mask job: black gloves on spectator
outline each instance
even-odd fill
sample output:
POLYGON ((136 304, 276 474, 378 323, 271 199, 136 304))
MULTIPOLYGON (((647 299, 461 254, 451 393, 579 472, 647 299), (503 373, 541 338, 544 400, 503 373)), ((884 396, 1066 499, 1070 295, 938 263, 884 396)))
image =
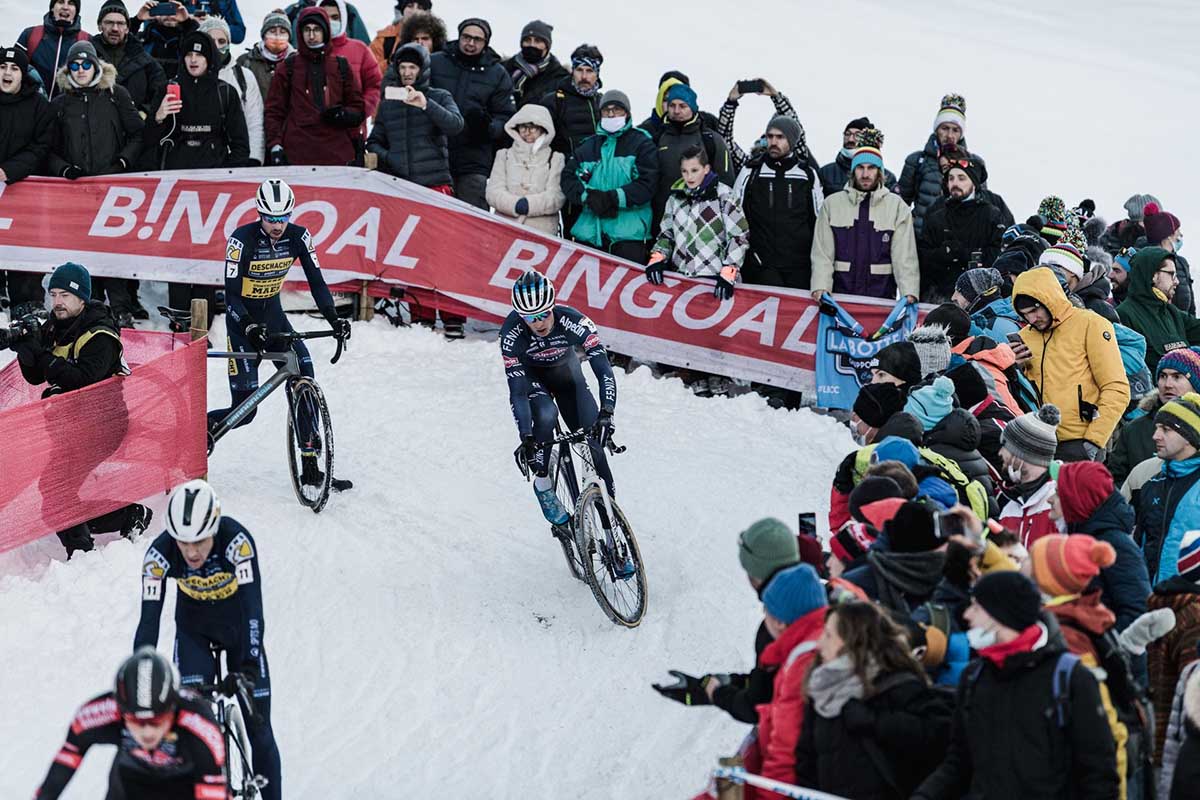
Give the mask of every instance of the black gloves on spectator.
POLYGON ((595 439, 599 446, 603 447, 609 440, 615 430, 615 424, 613 418, 613 411, 609 409, 601 409, 591 429, 591 435, 595 439))
POLYGON ((515 202, 515 211, 517 215, 529 215, 529 203, 526 197, 522 197, 515 202))
POLYGON ((490 141, 491 136, 490 129, 491 117, 483 108, 477 105, 472 105, 465 108, 463 113, 467 137, 472 143, 481 144, 490 141))
POLYGON ((353 111, 342 106, 332 106, 324 110, 321 115, 322 120, 327 123, 338 127, 349 128, 353 128, 359 126, 362 122, 364 118, 363 112, 353 111))
POLYGON ((663 285, 665 265, 666 263, 665 259, 656 261, 650 264, 645 268, 645 272, 648 282, 654 285, 663 285))
POLYGON ((271 149, 267 157, 267 165, 272 167, 277 166, 285 166, 289 163, 285 153, 282 147, 277 145, 271 149))
POLYGON ((616 216, 619 209, 619 199, 615 190, 597 190, 588 192, 586 201, 589 208, 597 217, 608 218, 616 216))
POLYGON ((662 695, 667 698, 688 706, 711 705, 709 698, 703 687, 706 676, 697 677, 671 669, 668 673, 676 679, 675 683, 665 685, 661 684, 652 684, 652 687, 662 695))
POLYGON ((267 328, 263 325, 258 323, 251 323, 245 327, 244 332, 247 341, 250 346, 256 350, 262 350, 265 348, 269 335, 267 328))
POLYGON ((727 280, 722 276, 718 275, 716 279, 717 281, 713 294, 718 300, 728 300, 732 298, 734 294, 735 287, 733 283, 727 280))
POLYGON ((75 180, 83 176, 83 170, 79 167, 74 165, 70 165, 62 171, 61 176, 69 180, 75 180))

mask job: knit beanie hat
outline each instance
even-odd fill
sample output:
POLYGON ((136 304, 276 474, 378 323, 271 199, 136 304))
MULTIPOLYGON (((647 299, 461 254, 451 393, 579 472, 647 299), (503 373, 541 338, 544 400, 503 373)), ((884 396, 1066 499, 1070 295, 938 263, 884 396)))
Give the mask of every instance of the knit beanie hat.
POLYGON ((1038 589, 1030 579, 1016 571, 998 571, 982 576, 972 590, 972 597, 987 614, 1000 624, 1017 631, 1023 631, 1038 622, 1041 606, 1041 597, 1038 589))
POLYGON ((1189 392, 1181 397, 1164 404, 1154 417, 1154 424, 1170 428, 1178 433, 1192 446, 1200 449, 1200 394, 1189 392))
POLYGON ((1089 520, 1098 507, 1112 495, 1115 489, 1114 479, 1108 468, 1099 462, 1083 461, 1077 462, 1065 463, 1059 468, 1056 479, 1058 496, 1064 519, 1068 524, 1079 524, 1089 520))
POLYGON ((890 477, 873 475, 865 478, 851 491, 848 502, 848 509, 851 517, 861 522, 868 522, 866 518, 861 515, 862 508, 880 500, 903 497, 903 491, 898 483, 890 477))
POLYGON ((1176 216, 1168 212, 1162 211, 1157 203, 1152 202, 1145 205, 1143 224, 1145 228, 1148 245, 1155 246, 1175 233, 1179 228, 1181 224, 1176 216))
POLYGON ((1177 570, 1180 577, 1193 583, 1200 584, 1200 530, 1191 530, 1185 532, 1181 540, 1177 565, 1177 570))
POLYGON ((18 67, 19 71, 23 75, 28 72, 29 64, 28 56, 24 47, 17 45, 0 49, 0 64, 7 63, 11 63, 18 67))
POLYGON ((948 371, 946 375, 954 384, 954 391, 961 407, 971 409, 988 398, 989 392, 986 382, 980 372, 973 363, 969 362, 948 371))
POLYGON ((1006 425, 1001 434, 1001 445, 1016 458, 1036 466, 1048 467, 1053 459, 1057 448, 1057 427, 1061 420, 1060 410, 1054 404, 1045 404, 1035 412, 1031 412, 1017 417, 1006 425))
POLYGON ((853 129, 860 130, 868 128, 873 128, 874 126, 868 117, 865 116, 856 118, 847 123, 843 132, 853 129))
POLYGON ((898 461, 911 470, 921 461, 920 454, 916 446, 909 440, 899 436, 887 436, 877 444, 871 454, 870 460, 873 465, 886 461, 898 461))
POLYGON ((869 526, 861 522, 854 522, 846 525, 830 538, 830 552, 844 564, 848 565, 864 557, 877 537, 869 526))
POLYGON ((906 339, 915 347, 920 363, 921 375, 922 379, 933 374, 940 374, 948 368, 952 354, 950 341, 945 326, 927 324, 915 328, 906 339))
MULTIPOLYGON (((957 345, 970 335, 971 319, 967 312, 953 302, 948 302, 935 307, 926 317, 924 321, 925 325, 935 325, 944 327, 952 347, 957 345)), ((999 277, 999 273, 995 274, 999 277)))
POLYGON ((772 578, 762 596, 763 603, 769 613, 780 621, 788 625, 807 614, 827 605, 826 594, 816 571, 810 564, 798 564, 779 573, 772 578))
POLYGON ((882 171, 884 168, 881 150, 884 140, 883 132, 875 128, 867 128, 859 131, 856 137, 856 147, 853 152, 851 163, 851 172, 860 164, 868 164, 876 166, 882 171))
POLYGON ((266 33, 269 29, 277 27, 282 28, 289 32, 290 39, 291 23, 286 14, 282 10, 276 9, 266 15, 260 29, 260 37, 265 37, 266 33))
POLYGON ((1038 214, 1042 222, 1041 235, 1052 244, 1058 240, 1067 229, 1067 216, 1066 203, 1058 196, 1047 196, 1039 203, 1038 214))
POLYGON ((77 263, 67 262, 56 268, 51 276, 48 286, 48 290, 58 289, 70 292, 86 302, 91 300, 91 278, 86 268, 77 263))
POLYGON ((764 518, 754 523, 739 535, 739 562, 750 577, 760 581, 766 580, 772 573, 781 567, 796 564, 799 560, 798 544, 796 537, 783 522, 774 518, 764 518))
POLYGON ((1111 567, 1116 561, 1115 549, 1109 544, 1085 534, 1052 534, 1037 539, 1029 549, 1034 580, 1045 595, 1055 597, 1082 593, 1103 568, 1111 567))
POLYGON ((917 383, 922 379, 921 360, 914 345, 908 341, 893 342, 879 351, 872 366, 877 369, 891 375, 907 384, 917 383))
POLYGON ((492 35, 492 29, 489 23, 485 20, 481 18, 468 18, 459 23, 457 30, 460 36, 465 28, 469 26, 474 26, 478 27, 484 32, 485 44, 490 42, 492 35))
POLYGON ((1157 198, 1148 194, 1135 194, 1128 198, 1123 205, 1124 209, 1127 211, 1129 220, 1136 222, 1141 222, 1144 217, 1144 212, 1145 206, 1151 203, 1158 204, 1157 198))
POLYGON ((85 40, 75 42, 69 49, 65 63, 69 64, 78 60, 89 60, 98 66, 100 62, 97 52, 90 41, 85 40))
POLYGON ((931 430, 954 409, 954 383, 942 374, 932 384, 912 391, 904 408, 906 412, 913 414, 922 424, 925 431, 931 430))
POLYGON ((904 403, 903 393, 899 387, 890 383, 866 384, 861 388, 852 408, 854 414, 870 426, 877 429, 882 427, 894 414, 902 410, 904 403))
POLYGON ((1156 383, 1164 369, 1170 369, 1178 372, 1188 379, 1194 391, 1200 392, 1200 348, 1178 348, 1167 352, 1160 359, 1156 367, 1155 377, 1156 383))
POLYGON ((208 35, 211 30, 218 29, 223 31, 226 35, 227 39, 232 37, 229 25, 224 18, 215 14, 211 14, 201 21, 198 27, 198 32, 203 34, 208 35))
POLYGON ((785 137, 793 150, 801 144, 802 137, 800 125, 791 116, 779 114, 773 117, 770 121, 766 130, 775 129, 785 137))
POLYGON ((957 125, 965 137, 965 100, 962 95, 950 93, 942 97, 938 113, 935 118, 933 125, 934 132, 942 123, 951 123, 957 125))
POLYGON ((541 20, 533 20, 525 25, 521 33, 521 40, 531 37, 541 40, 546 43, 548 49, 552 47, 552 36, 553 26, 541 20))
POLYGON ((1000 297, 1000 289, 1003 284, 1003 277, 999 271, 985 266, 964 271, 957 280, 955 286, 955 291, 964 297, 970 305, 974 306, 980 297, 989 297, 988 303, 1000 297))
POLYGON ((97 18, 97 25, 99 26, 104 17, 112 13, 118 13, 122 15, 128 24, 129 19, 129 15, 123 0, 105 0, 100 7, 97 18))
POLYGON ((601 98, 600 107, 602 109, 609 105, 617 105, 621 107, 625 110, 627 116, 631 115, 631 105, 628 97, 624 92, 613 89, 605 91, 601 98))
POLYGON ((1037 266, 1046 266, 1072 275, 1081 280, 1086 272, 1083 253, 1072 243, 1067 240, 1067 236, 1065 235, 1053 245, 1042 253, 1037 266))
POLYGON ((915 553, 935 550, 944 543, 936 537, 934 517, 935 510, 928 502, 910 501, 903 504, 893 517, 885 525, 885 531, 893 553, 915 553))
POLYGON ((667 91, 665 95, 665 100, 669 102, 673 100, 679 100, 685 102, 693 112, 693 114, 698 113, 698 100, 696 92, 689 85, 681 83, 675 83, 667 91))

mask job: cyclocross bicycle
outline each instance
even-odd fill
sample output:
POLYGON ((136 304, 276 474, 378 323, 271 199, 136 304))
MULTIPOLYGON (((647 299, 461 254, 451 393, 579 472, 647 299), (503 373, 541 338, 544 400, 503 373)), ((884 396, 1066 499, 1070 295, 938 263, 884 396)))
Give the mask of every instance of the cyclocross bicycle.
POLYGON ((210 645, 217 677, 217 684, 194 687, 198 692, 212 702, 215 715, 225 743, 226 758, 224 768, 229 794, 233 800, 257 800, 261 794, 261 789, 267 785, 267 779, 253 772, 252 757, 242 710, 242 703, 251 717, 256 714, 253 699, 253 684, 236 672, 231 680, 223 668, 221 656, 223 650, 215 645, 210 645))

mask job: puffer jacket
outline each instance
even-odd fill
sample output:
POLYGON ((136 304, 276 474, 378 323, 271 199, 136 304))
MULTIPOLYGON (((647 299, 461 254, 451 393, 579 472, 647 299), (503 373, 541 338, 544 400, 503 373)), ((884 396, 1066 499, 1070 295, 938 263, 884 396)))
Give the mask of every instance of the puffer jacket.
MULTIPOLYGON (((1188 800, 1188 792, 1200 783, 1200 676, 1200 661, 1193 661, 1184 668, 1173 692, 1169 721, 1165 726, 1166 737, 1161 754, 1162 767, 1157 785, 1157 797, 1161 800, 1188 800), (1180 773, 1180 790, 1178 794, 1171 794, 1176 772, 1180 773)), ((1164 727, 1160 717, 1158 727, 1164 727)))
MULTIPOLYGON (((348 35, 344 26, 343 32, 331 38, 329 53, 345 59, 350 66, 352 72, 358 79, 366 116, 372 118, 376 116, 381 97, 382 73, 374 56, 367 44, 348 35)), ((348 4, 343 0, 336 0, 342 20, 348 19, 348 4)), ((365 120, 360 130, 360 136, 366 137, 365 120)))
POLYGON ((464 118, 464 130, 450 139, 450 154, 451 174, 457 176, 469 174, 490 175, 496 146, 509 139, 504 126, 516 110, 512 92, 512 81, 495 52, 488 48, 475 59, 469 59, 460 52, 458 41, 448 41, 443 51, 433 54, 431 61, 431 85, 451 93, 464 118))
POLYGON ((920 273, 911 213, 900 197, 883 187, 871 192, 863 192, 852 186, 826 198, 818 214, 811 253, 812 267, 812 290, 894 299, 897 294, 918 297, 920 289, 920 273))
POLYGON ((734 180, 734 174, 726 142, 715 130, 705 127, 701 115, 695 114, 686 124, 666 120, 656 141, 658 160, 658 181, 653 204, 653 219, 657 222, 661 220, 668 200, 681 176, 680 161, 683 152, 693 146, 704 147, 708 153, 711 169, 722 183, 732 187, 734 180))
POLYGON ((118 173, 132 168, 141 154, 143 141, 143 122, 128 92, 116 83, 116 70, 112 65, 100 62, 100 80, 95 87, 79 89, 70 83, 68 69, 62 67, 56 78, 59 93, 51 103, 54 120, 54 134, 47 165, 50 175, 59 176, 70 166, 78 167, 86 175, 102 175, 118 173))
POLYGON ((1176 616, 1176 625, 1172 631, 1147 646, 1147 653, 1151 688, 1158 725, 1156 725, 1156 764, 1163 760, 1166 729, 1176 685, 1188 665, 1196 661, 1200 639, 1200 585, 1176 576, 1156 585, 1148 600, 1149 610, 1171 608, 1176 616))
POLYGON ((161 97, 161 91, 167 80, 161 66, 146 51, 140 39, 131 31, 119 47, 109 47, 102 34, 93 35, 90 40, 100 58, 115 65, 117 69, 116 82, 127 90, 144 119, 154 115, 157 109, 152 104, 155 97, 161 97))
POLYGON ((968 336, 952 348, 952 354, 961 356, 965 360, 971 362, 979 369, 990 394, 1014 414, 1022 413, 1022 409, 1015 394, 1023 392, 1022 387, 1011 386, 1011 378, 1021 379, 1015 368, 1015 356, 1011 347, 1007 342, 999 342, 990 337, 982 335, 968 336))
POLYGON ((633 127, 627 119, 625 126, 617 133, 610 133, 598 126, 596 134, 583 142, 569 157, 562 173, 563 191, 567 201, 583 210, 570 233, 575 240, 599 247, 605 247, 605 240, 616 242, 626 241, 645 242, 650 240, 652 199, 657 180, 657 157, 653 141, 645 131, 633 127), (616 191, 619 207, 615 216, 600 219, 586 204, 588 191, 616 191))
POLYGON ((748 224, 733 190, 719 181, 718 176, 710 172, 697 190, 689 190, 680 177, 667 202, 659 234, 653 249, 666 257, 673 269, 687 276, 718 276, 723 266, 741 267, 748 248, 748 224))
POLYGON ((66 59, 71 46, 76 42, 88 40, 89 34, 82 30, 78 7, 76 17, 71 25, 63 27, 55 25, 53 16, 49 11, 44 15, 42 23, 38 26, 27 28, 18 36, 17 43, 28 51, 29 38, 37 27, 42 28, 42 38, 35 51, 29 54, 30 65, 35 69, 51 100, 62 90, 56 81, 57 72, 66 65, 66 59))
MULTIPOLYGON (((818 175, 824 195, 827 197, 847 187, 851 176, 850 166, 853 158, 843 150, 839 150, 835 160, 821 167, 818 171, 818 175)), ((894 173, 884 168, 884 185, 890 191, 896 192, 897 178, 894 173)))
POLYGON ((1039 404, 1052 403, 1061 410, 1058 441, 1085 439, 1102 448, 1106 447, 1130 400, 1130 390, 1112 324, 1093 312, 1072 307, 1051 269, 1042 267, 1019 274, 1014 282, 1013 298, 1023 295, 1031 297, 1049 311, 1053 319, 1050 329, 1044 334, 1029 326, 1019 333, 1033 356, 1025 366, 1026 375, 1035 387, 1039 404))
POLYGON ((750 257, 745 275, 747 282, 755 282, 757 271, 777 272, 784 279, 785 285, 808 289, 812 279, 812 246, 816 221, 823 202, 819 184, 811 167, 803 161, 803 153, 794 149, 782 159, 773 159, 764 151, 746 160, 734 184, 734 191, 750 224, 750 257))
POLYGON ((20 89, 16 94, 0 93, 0 166, 6 177, 6 183, 12 184, 40 171, 50 150, 53 137, 55 116, 50 103, 34 82, 23 77, 20 89))
MULTIPOLYGON (((918 237, 922 233, 926 216, 934 202, 943 197, 943 183, 939 160, 939 148, 936 133, 931 133, 924 148, 907 156, 897 186, 897 192, 906 203, 911 204, 915 230, 918 237)), ((982 171, 986 171, 986 161, 976 153, 971 152, 971 160, 977 163, 982 171)), ((964 137, 958 144, 958 148, 970 150, 964 137)), ((986 180, 977 188, 986 190, 986 180)))
POLYGON ((565 203, 561 182, 565 159, 561 153, 553 151, 551 143, 555 135, 554 124, 547 109, 535 102, 522 105, 504 127, 513 141, 511 147, 497 151, 486 191, 487 202, 500 214, 516 218, 524 224, 553 236, 559 235, 559 211, 565 203), (517 130, 519 124, 534 123, 548 132, 531 146, 523 140, 517 130), (522 197, 528 202, 528 210, 524 215, 517 215, 516 204, 522 197))
POLYGON ((1152 438, 1154 431, 1154 416, 1163 404, 1156 388, 1140 400, 1138 406, 1138 415, 1121 426, 1114 445, 1108 455, 1105 463, 1113 476, 1115 482, 1119 487, 1138 464, 1156 455, 1156 450, 1152 438))
POLYGON ((925 434, 923 442, 924 446, 956 462, 969 480, 978 480, 985 488, 990 497, 995 493, 987 461, 981 454, 979 449, 981 434, 979 423, 969 410, 957 408, 952 411, 925 434))
MULTIPOLYGON (((1147 610, 1146 602, 1151 586, 1144 558, 1132 536, 1135 524, 1135 512, 1117 490, 1090 511, 1088 520, 1069 522, 1069 532, 1085 534, 1111 545, 1116 553, 1116 560, 1112 566, 1102 569, 1097 579, 1101 592, 1101 603, 1115 614, 1117 630, 1122 631, 1147 610)), ((1060 484, 1058 492, 1064 491, 1060 484)))
MULTIPOLYGON (((349 65, 344 59, 310 48, 301 40, 299 50, 278 66, 272 81, 265 114, 266 146, 269 159, 271 148, 281 145, 290 164, 344 166, 357 162, 361 145, 359 129, 365 115, 361 91, 349 65), (325 122, 321 113, 334 108, 340 108, 346 113, 341 123, 325 122)), ((325 12, 317 7, 308 7, 299 13, 300 25, 310 19, 324 27, 328 36, 329 22, 325 12)))
POLYGON ((1200 319, 1189 315, 1172 304, 1153 287, 1153 278, 1163 260, 1171 254, 1161 247, 1149 247, 1138 251, 1130 262, 1129 283, 1126 299, 1116 308, 1122 323, 1144 336, 1147 344, 1146 365, 1154 373, 1159 360, 1166 351, 1187 346, 1200 344, 1200 319))
MULTIPOLYGON (((449 166, 448 138, 462 130, 463 118, 450 92, 430 86, 429 55, 420 44, 408 43, 394 52, 394 57, 405 51, 419 51, 424 63, 413 87, 425 94, 427 104, 424 110, 398 100, 382 100, 377 118, 367 143, 367 149, 378 156, 381 169, 391 174, 425 187, 447 186, 452 182, 449 166)), ((393 65, 384 79, 384 88, 401 85, 393 65)))
POLYGON ((569 77, 560 82, 556 90, 543 96, 538 102, 549 110, 555 129, 555 135, 552 145, 554 150, 568 156, 573 153, 582 142, 595 134, 600 122, 599 104, 602 92, 597 84, 597 91, 588 97, 580 94, 569 77))
POLYGON ((1200 456, 1180 461, 1164 461, 1159 472, 1143 485, 1138 499, 1136 536, 1146 560, 1147 567, 1152 583, 1156 585, 1178 574, 1178 555, 1184 535, 1189 531, 1200 529, 1200 456))
POLYGON ((1101 277, 1085 285, 1077 286, 1074 292, 1077 297, 1083 302, 1085 307, 1102 316, 1109 321, 1115 324, 1121 323, 1115 306, 1107 300, 1111 295, 1111 284, 1108 278, 1101 277))
POLYGON ((959 276, 971 266, 991 267, 1002 248, 1001 237, 1006 227, 1001 212, 979 193, 974 193, 968 199, 949 198, 940 207, 930 210, 918 238, 918 248, 922 279, 922 301, 941 302, 949 299, 959 276), (977 251, 981 257, 977 264, 971 258, 977 251))

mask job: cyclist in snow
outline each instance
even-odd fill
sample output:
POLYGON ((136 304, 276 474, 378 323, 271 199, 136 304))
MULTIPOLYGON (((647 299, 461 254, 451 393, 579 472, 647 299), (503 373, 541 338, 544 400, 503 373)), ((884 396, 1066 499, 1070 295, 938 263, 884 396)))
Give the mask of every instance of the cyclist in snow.
MULTIPOLYGON (((274 334, 291 333, 293 329, 284 312, 279 297, 286 275, 298 258, 319 310, 340 338, 350 339, 351 323, 337 316, 332 297, 323 277, 311 237, 306 228, 289 222, 295 205, 295 196, 284 180, 270 179, 261 184, 256 197, 259 220, 237 228, 227 242, 225 286, 227 304, 227 329, 231 350, 241 352, 262 351, 274 334)), ((257 364, 251 360, 231 359, 229 373, 232 404, 230 408, 214 410, 207 413, 210 430, 258 388, 257 364)), ((323 484, 324 476, 317 466, 322 444, 311 413, 301 406, 299 424, 305 440, 302 444, 302 484, 314 486, 323 484)), ((315 375, 310 354, 303 341, 295 341, 290 345, 299 357, 302 374, 311 378, 315 375)), ((331 488, 340 491, 352 488, 352 482, 334 478, 331 488)), ((256 415, 252 410, 236 427, 249 423, 256 415)))
POLYGON ((157 645, 166 578, 175 578, 177 587, 175 659, 184 685, 216 684, 216 665, 211 646, 223 648, 229 673, 242 672, 253 684, 254 710, 243 708, 256 773, 269 781, 262 794, 263 800, 280 800, 280 759, 270 720, 270 678, 264 644, 265 627, 257 546, 251 534, 234 519, 222 515, 219 500, 209 483, 196 478, 177 487, 171 494, 166 512, 166 531, 157 537, 145 554, 142 575, 142 611, 133 646, 157 645))
POLYGON ((500 330, 501 351, 510 393, 510 403, 522 442, 515 453, 518 463, 528 464, 535 476, 532 484, 546 520, 556 527, 569 522, 569 514, 558 498, 548 475, 550 448, 546 443, 554 438, 557 419, 560 411, 570 430, 591 429, 589 442, 598 474, 606 481, 610 492, 616 491, 603 447, 614 430, 613 416, 616 403, 616 382, 610 363, 594 322, 573 307, 556 304, 553 284, 544 276, 533 270, 525 272, 514 284, 512 291, 513 309, 500 330), (598 380, 601 397, 599 409, 587 384, 576 353, 581 348, 598 380))
POLYGON ((138 649, 119 667, 114 691, 101 694, 81 706, 74 716, 65 741, 35 796, 36 800, 54 800, 60 796, 93 745, 116 745, 118 749, 109 774, 107 798, 150 800, 225 800, 228 795, 223 767, 226 755, 222 736, 208 701, 189 691, 180 689, 171 663, 151 646, 138 649))

